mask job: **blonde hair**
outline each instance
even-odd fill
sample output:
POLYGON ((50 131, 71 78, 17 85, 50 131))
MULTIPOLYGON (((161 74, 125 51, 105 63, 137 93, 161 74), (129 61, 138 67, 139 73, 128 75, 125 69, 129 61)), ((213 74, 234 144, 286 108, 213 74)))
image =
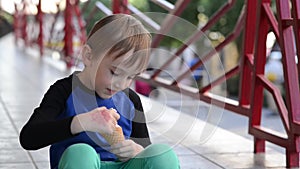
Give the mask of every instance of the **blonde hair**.
POLYGON ((98 55, 103 54, 106 56, 108 55, 114 57, 113 59, 116 59, 133 50, 133 55, 124 61, 127 66, 129 66, 139 61, 140 68, 144 67, 148 64, 150 52, 151 40, 151 35, 145 28, 142 23, 132 16, 124 14, 115 14, 106 17, 97 22, 93 27, 88 36, 87 44, 91 47, 94 57, 98 57, 98 55))

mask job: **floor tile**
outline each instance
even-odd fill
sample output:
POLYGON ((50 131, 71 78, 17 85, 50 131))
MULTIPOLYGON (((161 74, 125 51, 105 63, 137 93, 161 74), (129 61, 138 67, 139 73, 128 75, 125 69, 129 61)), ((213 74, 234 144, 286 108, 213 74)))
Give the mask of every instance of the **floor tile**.
POLYGON ((14 137, 8 138, 8 137, 6 138, 0 138, 0 150, 7 150, 16 149, 20 149, 22 148, 19 142, 19 137, 14 137))
POLYGON ((5 163, 30 163, 31 161, 26 151, 21 149, 13 149, 7 150, 9 149, 2 149, 4 150, 0 150, 0 164, 5 163))
POLYGON ((37 166, 37 169, 50 169, 50 163, 48 162, 38 162, 34 164, 37 166))
POLYGON ((10 121, 8 119, 7 121, 1 120, 0 127, 0 138, 13 138, 18 137, 18 135, 15 129, 10 121))
POLYGON ((196 155, 196 153, 185 147, 179 144, 180 145, 175 145, 177 146, 173 147, 173 149, 176 153, 178 156, 192 155, 196 155))
MULTIPOLYGON (((35 169, 34 165, 31 163, 0 163, 0 169, 35 169)), ((45 167, 44 169, 46 169, 45 167)))
POLYGON ((264 168, 285 167, 285 157, 281 154, 266 154, 268 155, 262 154, 258 154, 256 155, 252 153, 238 153, 230 154, 226 153, 222 154, 218 153, 219 154, 205 154, 205 158, 206 157, 212 161, 215 161, 222 166, 226 168, 237 168, 241 169, 264 168))
POLYGON ((222 167, 217 165, 212 162, 205 159, 198 155, 188 155, 184 156, 179 156, 179 158, 181 169, 222 169, 222 167))
POLYGON ((43 148, 39 150, 31 151, 28 152, 30 153, 32 157, 35 162, 49 162, 49 148, 47 147, 48 148, 43 148))

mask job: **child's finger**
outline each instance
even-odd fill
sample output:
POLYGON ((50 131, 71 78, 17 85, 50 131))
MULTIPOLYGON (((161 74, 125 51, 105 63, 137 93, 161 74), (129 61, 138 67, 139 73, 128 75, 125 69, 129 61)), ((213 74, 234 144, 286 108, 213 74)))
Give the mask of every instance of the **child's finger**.
POLYGON ((128 146, 117 146, 117 144, 113 145, 111 147, 111 152, 120 156, 124 156, 132 151, 132 148, 128 146))
POLYGON ((112 116, 117 120, 121 117, 120 116, 115 109, 111 108, 108 110, 110 111, 112 116))
POLYGON ((106 110, 108 109, 104 106, 96 108, 100 111, 106 110))

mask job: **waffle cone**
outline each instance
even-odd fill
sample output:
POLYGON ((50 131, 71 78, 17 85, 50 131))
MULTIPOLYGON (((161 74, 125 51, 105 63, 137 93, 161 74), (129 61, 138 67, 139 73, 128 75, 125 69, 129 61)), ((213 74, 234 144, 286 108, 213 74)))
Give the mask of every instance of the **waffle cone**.
POLYGON ((124 140, 125 139, 123 133, 122 128, 118 125, 117 125, 114 132, 111 134, 103 134, 103 136, 107 141, 110 145, 112 145, 120 142, 124 140))

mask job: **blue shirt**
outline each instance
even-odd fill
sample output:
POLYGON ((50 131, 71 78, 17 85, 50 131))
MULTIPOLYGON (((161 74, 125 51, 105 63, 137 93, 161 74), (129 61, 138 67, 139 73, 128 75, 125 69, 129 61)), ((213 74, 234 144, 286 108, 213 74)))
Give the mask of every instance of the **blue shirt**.
MULTIPOLYGON (((108 99, 103 99, 93 92, 79 85, 74 87, 70 95, 66 101, 66 107, 64 112, 60 114, 57 118, 62 119, 73 116, 79 114, 88 112, 98 107, 104 106, 109 109, 110 108, 115 108, 120 115, 120 119, 118 121, 118 125, 122 126, 124 136, 128 139, 130 137, 132 130, 132 121, 134 117, 135 113, 134 105, 124 92, 120 91, 108 99)), ((57 143, 51 145, 50 150, 50 160, 51 166, 58 166, 59 161, 62 155, 66 148, 73 144, 80 143, 84 143, 88 144, 93 147, 100 156, 102 161, 114 161, 117 159, 115 155, 109 152, 110 147, 106 140, 99 134, 94 132, 83 132, 73 137, 57 143)))

